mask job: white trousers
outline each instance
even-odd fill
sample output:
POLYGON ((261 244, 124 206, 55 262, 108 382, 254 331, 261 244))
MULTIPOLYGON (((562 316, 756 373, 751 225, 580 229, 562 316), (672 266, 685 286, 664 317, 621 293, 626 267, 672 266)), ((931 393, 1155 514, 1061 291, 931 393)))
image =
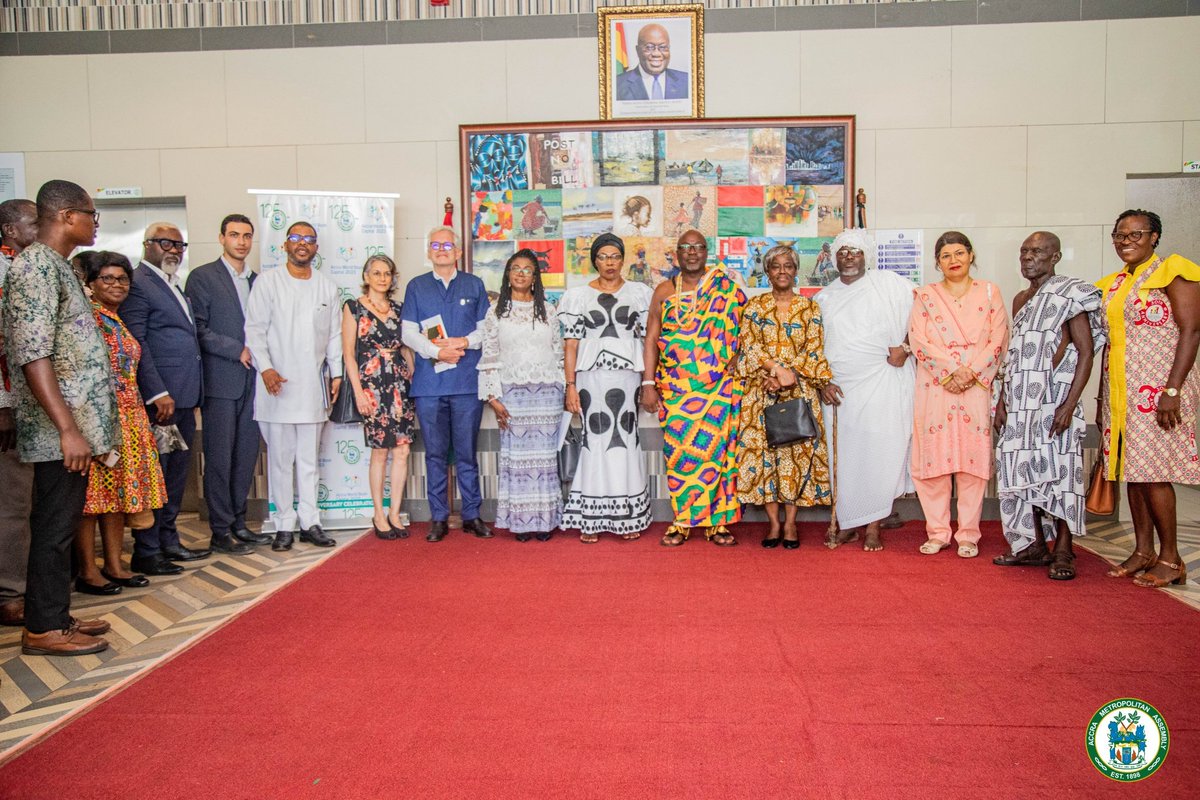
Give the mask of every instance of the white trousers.
POLYGON ((274 509, 272 516, 276 531, 292 531, 296 529, 297 516, 302 530, 320 524, 317 500, 319 478, 318 469, 318 453, 323 423, 300 424, 260 422, 259 426, 267 445, 268 469, 268 495, 274 509))

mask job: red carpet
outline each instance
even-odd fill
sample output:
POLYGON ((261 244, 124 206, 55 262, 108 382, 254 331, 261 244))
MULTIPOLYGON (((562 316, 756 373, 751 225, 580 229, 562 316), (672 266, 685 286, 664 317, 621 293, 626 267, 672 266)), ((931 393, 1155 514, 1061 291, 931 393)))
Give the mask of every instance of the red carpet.
POLYGON ((1186 797, 1200 786, 1200 616, 1169 596, 1103 577, 1104 562, 1081 551, 1076 582, 1051 582, 1043 569, 997 568, 989 562, 1004 547, 995 524, 987 528, 980 559, 918 555, 923 532, 912 524, 885 535, 886 551, 871 555, 852 545, 826 552, 816 526, 806 526, 800 551, 764 550, 756 544, 764 525, 740 529, 742 545, 724 550, 696 538, 675 551, 657 546, 657 536, 585 546, 572 538, 517 544, 507 534, 483 542, 456 532, 436 547, 415 537, 398 543, 366 538, 0 769, 0 796, 7 798, 629 798, 885 798, 1186 797), (1142 783, 1119 785, 1097 773, 1084 752, 1085 729, 1093 713, 1108 701, 1127 696, 1141 698, 1161 710, 1173 736, 1165 765, 1142 783))

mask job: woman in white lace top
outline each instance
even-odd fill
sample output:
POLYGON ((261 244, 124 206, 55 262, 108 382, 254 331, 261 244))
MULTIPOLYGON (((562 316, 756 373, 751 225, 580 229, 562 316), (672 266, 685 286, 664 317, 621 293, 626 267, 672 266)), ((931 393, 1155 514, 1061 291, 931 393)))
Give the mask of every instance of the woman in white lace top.
POLYGON ((536 254, 530 249, 521 249, 508 259, 496 308, 484 318, 482 354, 479 366, 479 395, 494 411, 501 433, 498 469, 498 508, 495 527, 510 530, 522 543, 534 535, 540 542, 549 540, 562 519, 562 492, 557 470, 557 433, 563 407, 563 345, 554 304, 546 300, 536 254))

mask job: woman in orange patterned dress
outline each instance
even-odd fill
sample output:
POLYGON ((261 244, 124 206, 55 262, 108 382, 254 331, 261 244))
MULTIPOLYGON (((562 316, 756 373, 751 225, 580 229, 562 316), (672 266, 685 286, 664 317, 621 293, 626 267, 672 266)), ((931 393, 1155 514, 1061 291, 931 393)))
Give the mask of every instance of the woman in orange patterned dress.
POLYGON ((115 464, 107 467, 99 457, 90 465, 85 506, 75 539, 75 547, 79 571, 75 586, 77 591, 100 595, 118 594, 123 587, 141 587, 149 584, 145 576, 134 574, 124 568, 121 557, 126 517, 162 507, 166 494, 157 448, 136 379, 141 347, 117 314, 117 309, 128 295, 132 276, 130 261, 120 254, 106 251, 88 251, 74 257, 91 292, 96 320, 109 351, 122 437, 115 464), (98 570, 95 561, 95 530, 98 519, 100 527, 105 567, 98 570))

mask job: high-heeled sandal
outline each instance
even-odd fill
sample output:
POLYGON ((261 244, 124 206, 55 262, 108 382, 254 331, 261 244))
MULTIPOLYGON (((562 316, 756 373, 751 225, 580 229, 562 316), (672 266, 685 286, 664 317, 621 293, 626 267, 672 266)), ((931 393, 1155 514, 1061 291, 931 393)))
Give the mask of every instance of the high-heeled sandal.
POLYGON ((1132 582, 1138 586, 1150 588, 1161 588, 1171 585, 1185 585, 1187 578, 1186 564, 1181 561, 1177 565, 1160 559, 1145 571, 1135 577, 1132 582), (1162 578, 1153 575, 1148 571, 1159 565, 1161 565, 1177 573, 1174 577, 1162 578))
POLYGON ((1145 570, 1154 565, 1156 558, 1156 554, 1152 553, 1149 555, 1136 551, 1122 563, 1109 569, 1106 573, 1107 577, 1118 578, 1123 578, 1128 576, 1145 570), (1134 569, 1130 563, 1134 558, 1138 558, 1142 559, 1142 565, 1134 569))

